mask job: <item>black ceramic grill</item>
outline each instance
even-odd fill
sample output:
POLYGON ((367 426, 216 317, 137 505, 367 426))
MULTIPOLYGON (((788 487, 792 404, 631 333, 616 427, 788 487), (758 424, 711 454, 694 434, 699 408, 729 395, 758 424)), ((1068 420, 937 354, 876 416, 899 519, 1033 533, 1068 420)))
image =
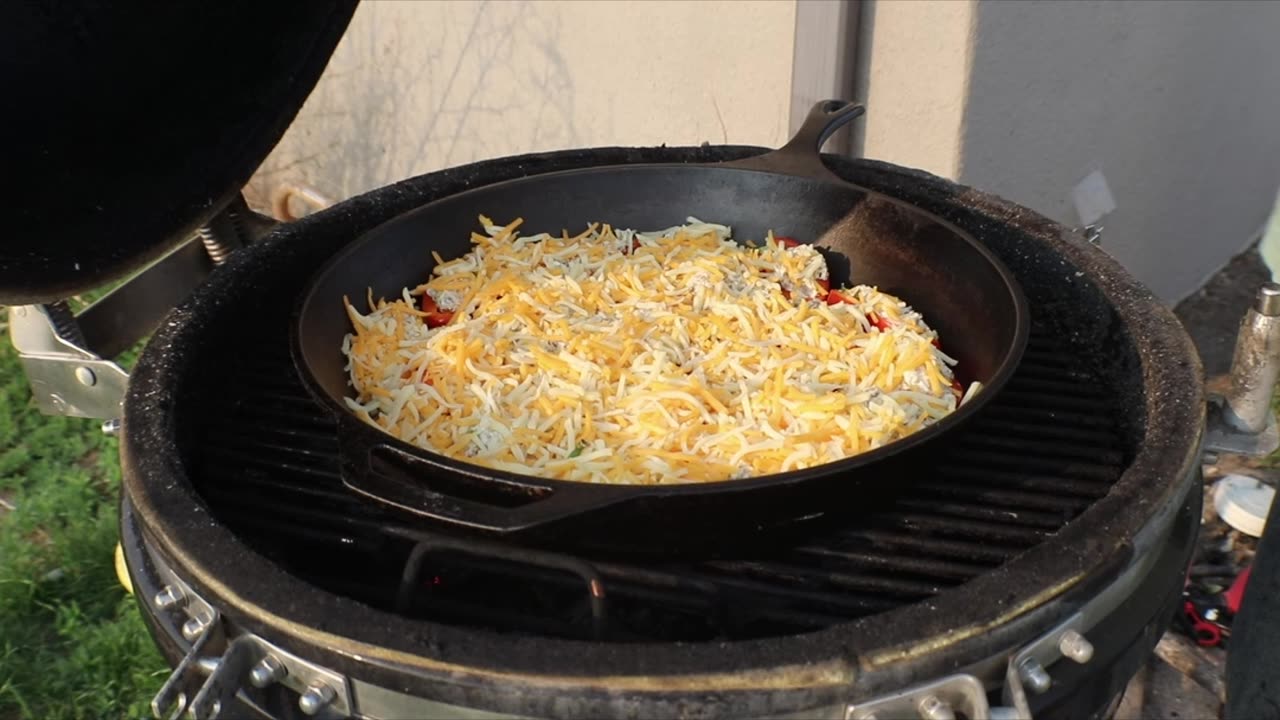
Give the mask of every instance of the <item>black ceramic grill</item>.
POLYGON ((863 706, 936 681, 965 694, 956 714, 1005 702, 997 689, 1024 682, 1006 672, 1018 654, 1057 645, 1062 624, 1078 615, 1095 652, 1089 664, 1051 660, 1052 688, 1029 698, 1027 714, 1042 718, 1090 717, 1106 709, 1154 645, 1180 595, 1201 497, 1193 489, 1204 405, 1193 349, 1173 318, 1102 253, 1063 228, 1002 201, 919 173, 865 161, 826 158, 841 177, 932 211, 982 240, 1017 275, 1031 307, 1031 342, 1015 376, 961 431, 903 465, 888 497, 853 496, 814 520, 766 531, 713 557, 655 553, 640 559, 504 545, 453 532, 428 534, 416 518, 356 498, 341 482, 332 416, 304 394, 288 351, 289 312, 310 275, 356 236, 434 199, 514 177, 599 164, 720 161, 759 151, 740 148, 580 150, 481 163, 392 185, 278 229, 262 243, 235 253, 156 333, 130 379, 122 444, 124 553, 139 599, 158 644, 178 667, 172 683, 239 689, 262 701, 312 705, 327 687, 355 717, 451 716, 472 709, 523 717, 858 717, 863 706), (233 672, 197 678, 204 661, 263 643, 295 654, 285 680, 264 690, 224 682, 233 672), (216 609, 225 643, 192 646, 216 609), (317 667, 331 673, 323 689, 310 688, 317 667))
POLYGON ((868 513, 831 511, 812 530, 711 561, 637 561, 573 556, 473 539, 431 535, 414 520, 362 500, 341 484, 332 416, 313 402, 297 380, 288 354, 282 315, 258 323, 265 333, 245 343, 254 353, 231 352, 211 365, 224 368, 225 377, 206 398, 207 413, 189 418, 197 452, 194 481, 216 517, 290 572, 321 587, 383 609, 450 623, 561 637, 596 638, 615 641, 745 639, 812 630, 926 599, 1003 563, 1052 534, 1107 491, 1125 468, 1110 390, 1044 330, 1034 330, 1025 360, 1007 388, 940 457, 922 470, 928 475, 908 492, 868 513))

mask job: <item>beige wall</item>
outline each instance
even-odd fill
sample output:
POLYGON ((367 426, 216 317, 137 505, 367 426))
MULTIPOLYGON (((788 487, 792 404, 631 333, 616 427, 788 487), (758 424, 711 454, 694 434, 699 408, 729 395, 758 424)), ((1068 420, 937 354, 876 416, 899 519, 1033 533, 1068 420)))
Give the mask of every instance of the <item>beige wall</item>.
POLYGON ((862 148, 866 156, 927 168, 1012 199, 1068 224, 1082 221, 1072 192, 1091 172, 1102 172, 1116 206, 1104 219, 1103 246, 1166 301, 1179 300, 1258 235, 1280 182, 1280 2, 908 2, 865 0, 862 37, 864 61, 860 91, 868 99, 869 117, 862 148))
POLYGON ((722 143, 776 145, 787 137, 795 19, 795 1, 559 2, 449 0, 444 2, 363 2, 313 95, 251 185, 251 195, 261 198, 285 182, 306 184, 335 199, 427 171, 486 158, 542 150, 584 146, 722 143))
POLYGON ((961 152, 959 141, 963 126, 969 79, 969 61, 976 4, 967 0, 928 2, 863 0, 856 65, 856 96, 866 102, 868 109, 861 131, 861 154, 953 178, 958 177, 961 152))

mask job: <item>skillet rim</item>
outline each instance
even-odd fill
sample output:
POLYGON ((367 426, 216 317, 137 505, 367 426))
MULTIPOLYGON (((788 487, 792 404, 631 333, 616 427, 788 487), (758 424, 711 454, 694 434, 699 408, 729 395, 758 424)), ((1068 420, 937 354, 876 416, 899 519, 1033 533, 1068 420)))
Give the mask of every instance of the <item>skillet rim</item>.
MULTIPOLYGON (((290 313, 290 354, 296 373, 309 394, 335 417, 338 434, 355 430, 380 439, 370 442, 370 451, 378 442, 447 471, 482 480, 491 480, 525 487, 540 486, 558 493, 587 489, 599 499, 708 494, 790 486, 828 475, 862 469, 945 437, 973 418, 1011 379, 1021 362, 1030 334, 1030 310, 1024 291, 1005 263, 973 235, 941 217, 914 204, 844 180, 828 172, 826 176, 803 175, 740 164, 741 159, 708 163, 658 163, 612 164, 531 174, 470 188, 432 200, 385 220, 345 245, 308 278, 290 313), (738 172, 776 176, 791 181, 833 186, 897 206, 942 227, 962 240, 996 271, 1010 297, 1014 321, 1013 338, 988 382, 971 400, 932 425, 880 447, 831 462, 784 472, 738 479, 653 485, 585 482, 518 473, 466 462, 409 443, 359 418, 320 384, 302 347, 301 328, 320 284, 345 261, 390 228, 445 202, 509 186, 570 176, 683 169, 738 172)), ((744 158, 755 161, 772 153, 744 158)))

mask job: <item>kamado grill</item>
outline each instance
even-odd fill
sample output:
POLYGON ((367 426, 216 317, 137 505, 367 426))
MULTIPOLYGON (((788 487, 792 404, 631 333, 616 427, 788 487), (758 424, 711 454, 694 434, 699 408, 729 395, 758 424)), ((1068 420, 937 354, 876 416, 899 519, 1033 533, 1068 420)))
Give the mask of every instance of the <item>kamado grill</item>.
MULTIPOLYGON (((74 319, 54 300, 102 281, 90 246, 74 253, 88 274, 36 283, 21 251, 3 258, 11 322, 38 400, 50 411, 106 418, 116 432, 124 375, 106 357, 158 323, 123 398, 121 542, 133 589, 155 640, 176 668, 153 704, 158 716, 582 718, 1079 718, 1107 716, 1163 631, 1179 600, 1200 517, 1200 457, 1207 407, 1196 352, 1174 317, 1094 244, 1096 233, 1065 228, 1013 204, 926 174, 873 161, 824 156, 826 168, 843 180, 933 214, 973 237, 1007 268, 1025 293, 1029 332, 1025 350, 1006 384, 964 424, 884 470, 902 481, 897 492, 841 496, 802 516, 765 524, 710 552, 661 553, 622 554, 456 530, 354 492, 344 485, 336 417, 305 389, 289 348, 294 308, 318 270, 362 235, 425 204, 514 179, 585 168, 659 163, 698 166, 759 156, 760 147, 579 149, 492 160, 417 177, 356 197, 299 221, 269 228, 239 202, 173 204, 165 234, 148 249, 101 265, 117 273, 164 252, 161 261, 74 319), (196 287, 162 322, 156 309, 185 295, 196 287), (196 240, 163 244, 203 222, 196 240)), ((301 5, 316 22, 300 27, 283 16, 251 31, 310 51, 288 88, 258 89, 251 111, 275 113, 241 148, 230 182, 243 182, 305 97, 352 10, 301 5)), ((1272 436, 1226 431, 1216 407, 1210 415, 1212 449, 1255 450, 1272 436)), ((1247 414, 1252 408, 1237 395, 1231 409, 1247 414)))

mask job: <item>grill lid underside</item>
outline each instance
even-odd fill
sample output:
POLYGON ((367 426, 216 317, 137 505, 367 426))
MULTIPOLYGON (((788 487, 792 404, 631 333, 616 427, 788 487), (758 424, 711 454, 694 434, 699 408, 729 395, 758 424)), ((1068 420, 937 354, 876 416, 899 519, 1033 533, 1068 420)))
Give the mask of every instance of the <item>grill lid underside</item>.
POLYGON ((17 2, 0 5, 0 40, 8 106, 6 171, 19 181, 6 186, 6 239, 0 246, 0 303, 12 305, 59 300, 103 284, 141 267, 185 239, 238 192, 282 136, 320 76, 354 12, 356 0, 286 0, 264 3, 241 0, 147 4, 100 2, 45 3, 17 2))

